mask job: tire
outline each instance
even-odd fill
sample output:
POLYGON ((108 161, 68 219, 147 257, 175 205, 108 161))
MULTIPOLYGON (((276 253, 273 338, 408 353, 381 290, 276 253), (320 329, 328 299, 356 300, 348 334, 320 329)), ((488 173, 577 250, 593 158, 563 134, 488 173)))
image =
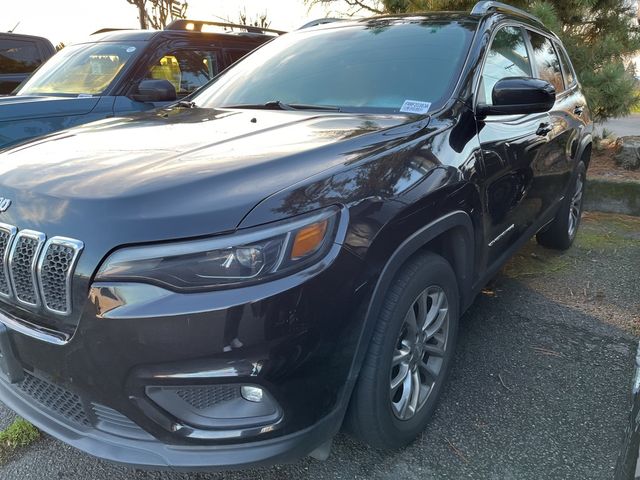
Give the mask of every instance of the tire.
POLYGON ((416 255, 404 265, 387 292, 348 410, 345 423, 347 431, 360 440, 375 448, 392 449, 403 447, 416 438, 424 429, 435 409, 437 401, 450 370, 457 338, 459 307, 459 298, 456 277, 450 265, 443 257, 425 251, 416 255), (421 319, 425 320, 422 328, 418 327, 421 319), (394 390, 393 385, 400 383, 394 390))
POLYGON ((554 220, 542 231, 537 233, 536 239, 539 244, 545 247, 560 250, 566 250, 571 246, 576 237, 580 222, 582 210, 584 194, 584 190, 586 183, 586 168, 584 162, 580 161, 576 169, 568 194, 562 203, 554 220))

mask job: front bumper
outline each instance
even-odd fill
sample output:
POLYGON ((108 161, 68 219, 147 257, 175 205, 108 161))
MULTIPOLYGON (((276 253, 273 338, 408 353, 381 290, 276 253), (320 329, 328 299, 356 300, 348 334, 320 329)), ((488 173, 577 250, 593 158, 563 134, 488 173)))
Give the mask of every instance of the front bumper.
POLYGON ((16 356, 27 377, 14 385, 0 379, 0 400, 28 420, 55 437, 90 454, 115 462, 158 468, 201 469, 234 468, 291 461, 313 451, 338 431, 355 377, 350 373, 363 320, 354 313, 366 294, 367 288, 356 288, 357 273, 362 266, 359 258, 342 248, 332 262, 313 274, 286 278, 248 288, 203 294, 180 294, 136 284, 94 284, 74 336, 66 343, 49 342, 14 328, 8 333, 16 356), (150 399, 148 388, 236 385, 259 385, 275 400, 282 414, 273 425, 234 425, 228 421, 206 425, 190 423, 150 399))
POLYGON ((175 445, 165 444, 143 431, 125 417, 106 407, 94 404, 93 408, 108 412, 114 422, 121 423, 123 428, 128 422, 132 431, 139 430, 134 434, 125 437, 90 426, 81 426, 76 422, 68 420, 46 408, 28 395, 0 380, 0 397, 7 406, 45 432, 62 441, 91 455, 110 461, 122 464, 163 469, 206 470, 231 469, 291 462, 307 455, 332 436, 339 430, 343 414, 337 409, 312 426, 291 434, 266 440, 227 445, 175 445))

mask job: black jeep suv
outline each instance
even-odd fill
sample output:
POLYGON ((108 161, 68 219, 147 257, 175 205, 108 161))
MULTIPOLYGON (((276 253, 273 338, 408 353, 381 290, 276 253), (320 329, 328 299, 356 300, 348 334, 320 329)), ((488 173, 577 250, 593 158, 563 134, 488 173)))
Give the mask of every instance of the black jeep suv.
POLYGON ((0 154, 1 324, 2 373, 0 400, 48 433, 93 455, 124 463, 192 469, 235 467, 286 461, 308 454, 326 456, 331 438, 343 426, 371 446, 392 448, 407 444, 427 425, 451 366, 460 317, 486 282, 533 234, 546 247, 568 249, 578 229, 593 128, 580 86, 561 42, 532 16, 495 2, 480 2, 472 12, 382 17, 321 25, 286 34, 256 50, 200 92, 172 107, 130 118, 118 118, 68 130, 0 154))

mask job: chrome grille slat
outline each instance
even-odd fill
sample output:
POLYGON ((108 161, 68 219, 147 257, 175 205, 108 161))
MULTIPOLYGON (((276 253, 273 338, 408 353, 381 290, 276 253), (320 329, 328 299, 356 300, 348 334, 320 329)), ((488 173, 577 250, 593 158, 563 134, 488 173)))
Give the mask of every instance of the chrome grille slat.
POLYGON ((18 232, 11 248, 11 252, 9 258, 9 272, 14 296, 19 303, 29 306, 39 306, 40 302, 36 274, 36 267, 38 258, 46 237, 43 233, 30 230, 23 230, 18 232))
POLYGON ((8 263, 8 257, 10 252, 11 246, 17 232, 17 228, 13 226, 1 223, 0 224, 0 296, 7 298, 12 295, 9 276, 8 263))
POLYGON ((37 309, 42 309, 58 315, 67 315, 71 314, 73 276, 77 260, 84 246, 83 242, 66 237, 54 236, 47 241, 44 233, 31 230, 18 230, 15 226, 0 223, 0 296, 11 302, 37 309))
POLYGON ((45 245, 37 267, 41 296, 44 307, 51 312, 65 315, 71 312, 71 299, 72 275, 76 261, 83 247, 83 242, 64 237, 52 237, 45 245))

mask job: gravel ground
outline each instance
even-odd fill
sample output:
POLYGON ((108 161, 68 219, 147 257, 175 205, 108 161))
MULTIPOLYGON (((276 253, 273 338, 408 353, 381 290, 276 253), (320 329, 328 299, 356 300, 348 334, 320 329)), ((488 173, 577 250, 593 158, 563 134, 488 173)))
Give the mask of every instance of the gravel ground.
MULTIPOLYGON (((394 478, 417 479, 445 478, 528 479, 552 478, 599 479, 612 478, 630 408, 630 389, 637 338, 640 331, 640 287, 636 281, 640 270, 640 218, 595 214, 587 214, 576 245, 563 255, 540 248, 533 241, 521 250, 477 300, 462 320, 460 342, 453 373, 431 424, 419 439, 403 451, 383 452, 367 449, 341 434, 336 440, 329 460, 322 462, 306 458, 296 464, 243 472, 208 474, 186 474, 138 471, 98 461, 47 436, 13 456, 0 470, 0 478, 5 480, 50 479, 255 479, 394 478)), ((12 415, 0 406, 0 426, 6 425, 12 415)))

